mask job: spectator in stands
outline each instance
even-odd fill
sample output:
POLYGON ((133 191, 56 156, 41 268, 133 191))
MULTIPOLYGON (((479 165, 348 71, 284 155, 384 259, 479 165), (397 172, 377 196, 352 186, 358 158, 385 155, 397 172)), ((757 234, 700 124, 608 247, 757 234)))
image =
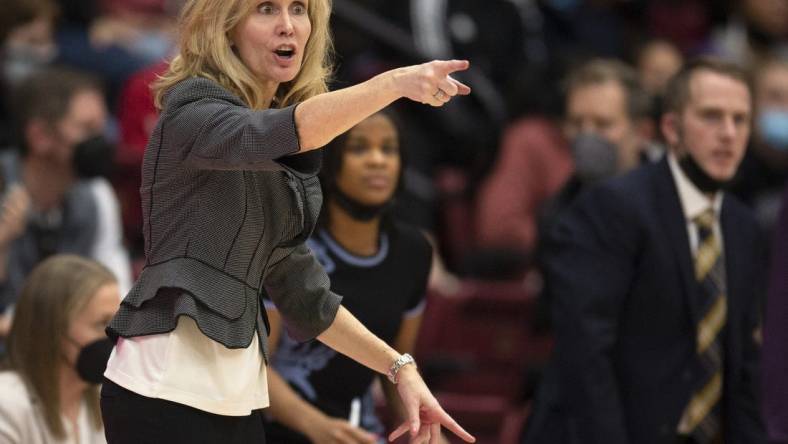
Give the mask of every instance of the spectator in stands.
POLYGON ((684 61, 683 56, 679 49, 670 41, 659 39, 651 39, 641 46, 636 55, 636 65, 641 86, 651 99, 652 128, 653 138, 657 138, 658 124, 662 110, 662 101, 668 80, 680 69, 684 61))
POLYGON ((51 62, 57 56, 57 50, 53 38, 54 24, 57 14, 57 6, 50 0, 5 0, 0 5, 0 46, 2 54, 3 72, 3 79, 6 84, 15 85, 41 67, 51 62))
POLYGON ((737 175, 736 182, 730 191, 752 207, 760 224, 766 233, 770 233, 776 222, 781 202, 782 192, 788 176, 788 58, 781 59, 773 58, 758 66, 755 77, 755 99, 756 107, 753 136, 737 175))
POLYGON ((181 2, 160 0, 59 0, 62 5, 64 19, 58 28, 56 35, 59 51, 58 62, 82 70, 88 71, 101 78, 106 87, 109 105, 114 109, 116 100, 125 82, 135 73, 149 65, 161 62, 173 52, 175 36, 175 15, 181 2))
POLYGON ((788 444, 788 380, 786 376, 788 372, 788 324, 786 320, 788 316, 788 188, 783 196, 782 208, 774 239, 768 300, 766 304, 763 342, 763 366, 764 412, 769 444, 788 444))
POLYGON ((31 74, 49 64, 58 55, 54 41, 54 23, 57 13, 57 5, 51 0, 3 0, 0 5, 0 148, 4 148, 11 144, 10 135, 11 129, 8 100, 10 96, 10 90, 31 74))
POLYGON ((640 83, 645 92, 653 97, 662 95, 669 80, 681 67, 683 63, 683 56, 677 47, 669 41, 657 39, 653 39, 644 44, 640 50, 637 57, 637 67, 640 83))
POLYGON ((731 181, 743 156, 750 132, 752 97, 747 74, 735 66, 712 58, 690 61, 669 83, 661 128, 671 149, 667 158, 601 184, 583 195, 562 215, 548 241, 545 266, 553 288, 556 340, 553 361, 540 388, 525 443, 763 443, 765 439, 759 404, 759 348, 755 336, 759 323, 765 268, 762 239, 754 219, 746 207, 722 189, 731 181))
POLYGON ((514 249, 523 253, 532 253, 537 241, 539 215, 547 201, 562 189, 573 174, 573 164, 580 167, 573 176, 577 178, 594 176, 631 169, 641 163, 643 140, 638 126, 648 113, 648 102, 639 86, 637 77, 633 70, 622 62, 603 59, 591 61, 570 73, 566 83, 566 107, 562 134, 549 120, 527 117, 506 130, 496 166, 479 191, 477 214, 478 243, 485 248, 514 249))
POLYGON ((122 292, 130 287, 130 272, 127 254, 122 244, 118 204, 112 188, 104 178, 89 177, 111 160, 111 150, 100 136, 105 129, 107 114, 101 90, 95 81, 82 74, 62 69, 51 69, 33 76, 19 87, 14 107, 17 122, 15 126, 19 149, 3 153, 0 157, 0 173, 3 177, 5 198, 0 209, 0 311, 10 317, 9 309, 15 304, 22 283, 33 268, 42 260, 55 253, 72 253, 96 259, 114 272, 122 292))
MULTIPOLYGON (((534 257, 534 270, 541 274, 544 263, 545 246, 544 239, 555 224, 561 214, 581 193, 601 180, 626 172, 639 165, 643 159, 655 160, 662 152, 661 146, 655 144, 652 138, 655 130, 651 115, 650 101, 646 92, 640 87, 634 70, 619 62, 611 62, 605 69, 609 70, 608 75, 615 74, 621 85, 626 85, 630 99, 626 113, 629 123, 638 136, 637 143, 624 151, 636 154, 640 159, 621 162, 620 148, 628 144, 615 144, 610 141, 618 139, 616 135, 598 135, 596 131, 605 132, 603 125, 588 133, 574 137, 571 147, 574 163, 575 171, 563 187, 542 205, 539 214, 538 236, 534 257)), ((534 321, 536 329, 546 333, 551 329, 550 309, 552 301, 550 276, 541 275, 542 290, 539 297, 534 321)), ((605 62, 595 66, 593 62, 585 67, 586 75, 581 68, 571 82, 582 83, 582 78, 591 79, 594 70, 598 70, 598 75, 604 73, 605 62)), ((581 119, 590 120, 592 113, 577 112, 581 119)), ((586 96, 585 103, 594 103, 594 98, 586 96)), ((583 110, 582 106, 576 104, 573 108, 583 110)), ((582 99, 577 103, 584 103, 582 99)))
POLYGON ((7 444, 46 444, 61 443, 106 444, 99 407, 98 386, 112 346, 103 330, 119 307, 120 297, 116 280, 110 271, 96 262, 72 255, 58 255, 45 260, 33 270, 23 289, 16 311, 16 318, 9 336, 8 368, 0 373, 0 442, 7 444))
POLYGON ((745 65, 758 64, 775 53, 788 57, 788 2, 780 0, 743 0, 732 3, 734 11, 727 22, 713 32, 706 49, 716 54, 745 65))
MULTIPOLYGON (((417 228, 397 222, 390 212, 395 192, 400 188, 403 164, 400 152, 400 136, 391 118, 381 112, 366 119, 327 146, 321 178, 326 203, 321 214, 320 224, 308 243, 331 279, 331 290, 344 295, 342 303, 375 334, 404 352, 413 352, 425 304, 425 295, 431 260, 431 247, 424 235, 417 228)), ((385 430, 376 413, 371 389, 376 379, 374 372, 341 355, 319 342, 298 343, 282 332, 282 323, 275 306, 270 301, 267 305, 271 327, 272 363, 269 382, 271 403, 269 411, 275 422, 266 427, 266 442, 284 444, 336 442, 373 443, 384 440, 385 430)), ((381 380, 392 415, 405 419, 394 385, 381 380)))
POLYGON ((175 47, 176 28, 175 23, 175 13, 183 1, 155 0, 102 0, 100 4, 102 13, 91 23, 90 32, 91 44, 98 49, 105 47, 115 45, 142 59, 145 64, 156 64, 171 56, 175 47))

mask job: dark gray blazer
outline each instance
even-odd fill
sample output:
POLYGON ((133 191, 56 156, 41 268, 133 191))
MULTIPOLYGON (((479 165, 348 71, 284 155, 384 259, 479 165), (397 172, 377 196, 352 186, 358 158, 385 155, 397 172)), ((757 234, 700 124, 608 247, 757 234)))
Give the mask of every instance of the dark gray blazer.
POLYGON ((314 338, 331 324, 342 299, 329 291, 329 278, 304 243, 314 226, 323 199, 317 175, 320 165, 320 150, 288 157, 300 149, 294 118, 295 107, 252 111, 235 95, 211 80, 195 77, 175 85, 165 96, 164 108, 147 147, 143 163, 141 193, 143 209, 146 263, 141 275, 125 299, 107 330, 110 337, 129 337, 172 332, 180 315, 192 317, 205 335, 229 348, 247 348, 256 330, 263 355, 267 357, 267 323, 260 296, 264 290, 280 311, 292 336, 302 341, 314 338))

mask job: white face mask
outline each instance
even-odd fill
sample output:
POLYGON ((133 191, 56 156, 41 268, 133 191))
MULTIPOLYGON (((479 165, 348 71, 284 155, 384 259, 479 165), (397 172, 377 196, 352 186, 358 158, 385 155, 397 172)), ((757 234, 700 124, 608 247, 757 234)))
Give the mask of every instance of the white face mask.
POLYGON ((788 110, 780 109, 766 109, 759 113, 756 128, 762 140, 763 140, 773 148, 782 151, 788 151, 788 110))
POLYGON ((131 42, 128 49, 136 55, 144 59, 148 63, 157 63, 169 57, 174 50, 175 44, 173 40, 166 34, 162 32, 152 32, 143 35, 131 42))
POLYGON ((9 86, 16 86, 31 75, 40 70, 52 62, 57 57, 57 52, 54 46, 43 46, 18 45, 11 47, 6 47, 3 53, 2 64, 2 76, 9 86))

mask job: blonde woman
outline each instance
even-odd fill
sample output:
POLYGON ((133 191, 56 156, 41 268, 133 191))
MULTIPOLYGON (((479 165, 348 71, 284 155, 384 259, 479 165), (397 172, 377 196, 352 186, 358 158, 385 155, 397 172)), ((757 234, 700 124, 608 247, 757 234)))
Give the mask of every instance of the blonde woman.
POLYGON ((466 61, 436 61, 386 72, 362 84, 328 93, 330 1, 326 0, 190 0, 182 11, 180 52, 154 90, 162 112, 144 157, 141 189, 147 264, 107 331, 118 342, 109 363, 102 393, 102 408, 108 441, 112 444, 150 442, 211 442, 234 443, 263 442, 261 409, 269 405, 266 374, 268 322, 261 301, 264 293, 272 300, 292 336, 301 341, 316 339, 398 383, 397 388, 409 418, 391 434, 393 439, 409 431, 412 442, 438 442, 441 424, 468 442, 474 440, 442 410, 419 376, 414 362, 373 335, 340 305, 341 297, 331 292, 327 275, 304 243, 315 225, 322 200, 318 177, 321 146, 402 96, 437 107, 471 90, 449 75, 468 66, 466 61))
POLYGON ((16 307, 15 317, 8 339, 7 369, 0 374, 0 442, 7 444, 47 444, 60 443, 97 444, 106 442, 99 407, 98 383, 110 348, 104 329, 118 308, 120 297, 116 280, 110 271, 98 263, 72 255, 52 256, 37 266, 28 277, 16 307))

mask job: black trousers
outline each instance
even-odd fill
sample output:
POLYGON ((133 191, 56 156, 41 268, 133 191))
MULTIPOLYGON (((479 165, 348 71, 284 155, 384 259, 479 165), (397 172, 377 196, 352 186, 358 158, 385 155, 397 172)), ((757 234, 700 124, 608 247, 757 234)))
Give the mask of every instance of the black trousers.
POLYGON ((121 387, 105 378, 101 393, 101 409, 108 444, 158 444, 162 443, 175 444, 181 443, 196 444, 265 444, 262 410, 253 411, 251 415, 243 417, 218 415, 209 413, 184 405, 164 400, 145 397, 121 387))
POLYGON ((300 433, 285 426, 278 422, 266 420, 265 424, 267 444, 311 444, 311 441, 305 436, 300 433))

